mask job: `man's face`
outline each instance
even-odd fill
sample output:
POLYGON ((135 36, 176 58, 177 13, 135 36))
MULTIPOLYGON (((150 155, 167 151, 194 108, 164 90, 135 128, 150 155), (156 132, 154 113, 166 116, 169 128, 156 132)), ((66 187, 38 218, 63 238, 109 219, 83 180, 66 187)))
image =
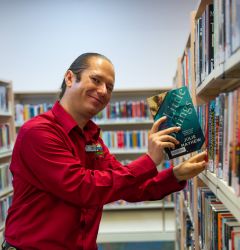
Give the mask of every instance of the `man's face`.
POLYGON ((71 108, 77 114, 91 118, 104 108, 110 100, 112 92, 114 85, 114 81, 115 77, 113 65, 106 60, 98 57, 90 58, 89 63, 90 66, 82 72, 80 82, 76 82, 76 76, 74 75, 70 88, 66 88, 69 93, 68 98, 70 98, 71 108))

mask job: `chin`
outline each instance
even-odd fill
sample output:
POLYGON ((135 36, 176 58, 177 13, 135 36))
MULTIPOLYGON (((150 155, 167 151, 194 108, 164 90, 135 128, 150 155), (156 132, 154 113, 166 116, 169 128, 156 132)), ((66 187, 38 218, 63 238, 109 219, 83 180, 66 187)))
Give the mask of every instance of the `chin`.
POLYGON ((89 110, 89 113, 88 111, 90 118, 91 119, 101 111, 96 111, 96 109, 93 110, 89 110))

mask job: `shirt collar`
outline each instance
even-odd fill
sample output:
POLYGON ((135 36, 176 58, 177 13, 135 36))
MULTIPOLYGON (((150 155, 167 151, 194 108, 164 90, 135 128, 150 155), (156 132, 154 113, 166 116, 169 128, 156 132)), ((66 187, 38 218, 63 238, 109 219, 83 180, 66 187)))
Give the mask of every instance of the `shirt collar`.
POLYGON ((93 121, 89 120, 85 126, 83 130, 79 127, 77 123, 69 113, 64 110, 64 109, 59 102, 60 101, 56 101, 52 109, 52 111, 56 120, 65 130, 68 133, 73 129, 76 127, 80 130, 79 131, 87 137, 87 139, 90 139, 92 137, 96 139, 98 138, 100 133, 100 129, 93 121))

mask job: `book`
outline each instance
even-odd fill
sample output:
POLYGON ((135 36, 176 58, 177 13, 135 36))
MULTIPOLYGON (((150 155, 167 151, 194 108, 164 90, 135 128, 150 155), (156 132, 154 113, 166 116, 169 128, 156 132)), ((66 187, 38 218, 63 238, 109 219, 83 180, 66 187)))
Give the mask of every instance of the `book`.
POLYGON ((170 127, 177 126, 181 127, 180 132, 170 134, 175 137, 180 143, 176 145, 174 149, 166 148, 165 150, 167 154, 169 159, 172 159, 201 149, 205 139, 198 119, 196 111, 194 107, 187 87, 183 87, 175 89, 147 98, 147 102, 151 113, 155 121, 164 116, 167 116, 167 120, 159 126, 159 131, 170 127))

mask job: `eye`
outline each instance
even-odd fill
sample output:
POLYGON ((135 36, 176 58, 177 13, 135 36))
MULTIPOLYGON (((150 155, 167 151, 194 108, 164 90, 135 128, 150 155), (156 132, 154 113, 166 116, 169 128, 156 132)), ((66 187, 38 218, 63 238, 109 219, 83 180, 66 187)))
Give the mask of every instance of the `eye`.
POLYGON ((107 85, 106 87, 108 92, 111 93, 113 90, 113 86, 111 85, 107 85))
POLYGON ((92 81, 97 84, 101 83, 100 82, 100 80, 99 79, 95 77, 91 77, 92 81))

